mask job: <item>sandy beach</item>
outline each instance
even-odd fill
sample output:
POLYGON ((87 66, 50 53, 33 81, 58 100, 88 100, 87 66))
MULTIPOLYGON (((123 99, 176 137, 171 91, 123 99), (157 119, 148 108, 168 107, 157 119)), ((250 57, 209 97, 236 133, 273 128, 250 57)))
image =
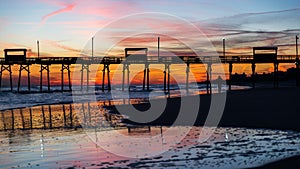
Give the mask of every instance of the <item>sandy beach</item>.
MULTIPOLYGON (((143 132, 128 133, 126 128, 113 131, 89 131, 81 129, 65 129, 12 131, 0 132, 0 139, 1 150, 0 157, 1 167, 6 168, 162 168, 192 168, 215 169, 249 168, 258 166, 292 156, 299 155, 300 134, 296 132, 291 132, 253 129, 239 128, 217 128, 212 136, 205 142, 199 144, 198 138, 202 128, 200 127, 193 127, 185 137, 180 141, 173 142, 178 138, 178 132, 187 128, 185 127, 172 127, 172 134, 160 133, 160 127, 151 127, 151 133, 143 132), (159 151, 170 143, 174 145, 168 151, 164 151, 159 154, 152 156, 131 158, 122 156, 106 151, 102 141, 109 139, 109 146, 122 147, 118 149, 118 153, 134 153, 141 150, 145 153, 150 153, 145 146, 154 147, 151 151, 159 151), (150 138, 149 134, 159 139, 149 144, 144 142, 137 144, 133 140, 141 137, 146 138, 150 138), (94 142, 91 137, 98 136, 98 141, 94 142), (133 141, 126 141, 125 137, 130 137, 133 141), (224 138, 226 132, 229 136, 228 139, 224 138), (137 150, 142 145, 144 149, 137 150), (115 131, 122 136, 116 135, 115 131), (102 137, 106 134, 106 138, 102 137)), ((163 131, 169 130, 169 127, 162 127, 163 131)), ((289 166, 290 161, 287 161, 284 166, 289 166)))
POLYGON ((300 156, 295 156, 291 157, 277 161, 270 163, 259 167, 251 168, 254 169, 299 169, 300 165, 300 156))
MULTIPOLYGON (((220 122, 218 126, 221 127, 237 127, 260 128, 280 129, 289 130, 295 130, 300 131, 299 119, 300 115, 298 111, 299 106, 296 101, 300 99, 300 88, 292 87, 287 88, 262 88, 239 91, 229 91, 227 95, 225 108, 220 122)), ((159 118, 149 123, 151 125, 170 125, 173 123, 180 108, 181 98, 169 98, 164 113, 159 118)), ((186 99, 192 101, 196 97, 200 97, 200 103, 198 116, 195 125, 200 126, 204 125, 210 106, 211 95, 201 95, 199 96, 191 96, 186 99)), ((142 111, 148 110, 150 106, 147 102, 142 104, 134 105, 135 108, 142 111)), ((118 113, 114 106, 109 106, 108 109, 112 110, 113 113, 118 113)), ((154 104, 162 102, 158 99, 153 101, 154 104)), ((222 94, 215 94, 215 97, 221 97, 222 94)), ((135 123, 128 120, 125 121, 129 123, 135 123)), ((126 107, 128 105, 120 105, 122 106, 126 107)), ((185 125, 184 123, 180 125, 185 125)))
MULTIPOLYGON (((300 131, 299 118, 300 120, 299 108, 299 104, 296 102, 300 100, 300 88, 294 87, 288 87, 284 88, 260 88, 241 91, 229 91, 227 94, 226 106, 218 127, 237 127, 258 128, 262 128, 286 130, 300 131)), ((175 120, 174 114, 177 114, 180 107, 180 98, 170 98, 168 101, 164 114, 154 121, 147 124, 150 125, 171 125, 175 120)), ((271 163, 272 164, 263 165, 259 168, 299 168, 300 164, 300 157, 296 156, 271 163)), ((202 126, 205 122, 209 109, 211 96, 207 95, 202 95, 200 96, 201 103, 199 109, 199 113, 195 125, 198 126, 202 126)), ((140 104, 134 106, 140 110, 145 110, 149 108, 150 104, 140 104)), ((124 121, 127 123, 134 123, 130 119, 124 121)), ((111 110, 116 111, 114 107, 109 107, 111 110)), ((199 96, 193 96, 188 99, 192 99, 199 96)), ((158 99, 157 102, 161 102, 158 99)))

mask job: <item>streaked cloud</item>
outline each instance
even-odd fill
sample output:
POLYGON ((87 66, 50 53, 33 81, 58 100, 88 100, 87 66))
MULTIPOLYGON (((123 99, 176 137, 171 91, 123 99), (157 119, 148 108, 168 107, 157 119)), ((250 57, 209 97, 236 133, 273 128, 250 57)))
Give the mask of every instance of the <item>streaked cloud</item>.
POLYGON ((77 4, 71 3, 73 4, 59 4, 64 6, 62 8, 52 12, 42 17, 41 23, 43 24, 51 17, 57 15, 61 13, 72 11, 73 9, 76 5, 77 4))
POLYGON ((272 45, 279 46, 279 53, 283 54, 292 53, 293 48, 289 48, 289 50, 286 48, 291 46, 294 40, 294 36, 300 31, 300 23, 296 22, 298 17, 300 14, 300 8, 294 8, 292 9, 281 10, 275 11, 269 11, 254 13, 244 13, 212 20, 200 21, 195 24, 201 25, 205 27, 204 31, 214 44, 219 50, 221 53, 222 38, 226 38, 226 45, 228 54, 251 54, 251 48, 254 46, 270 46, 272 45))
POLYGON ((63 49, 64 52, 72 52, 72 54, 76 54, 76 53, 78 54, 82 51, 78 49, 76 49, 71 47, 60 43, 61 42, 50 40, 43 40, 42 42, 46 44, 47 45, 51 45, 49 46, 55 47, 61 49, 63 49))

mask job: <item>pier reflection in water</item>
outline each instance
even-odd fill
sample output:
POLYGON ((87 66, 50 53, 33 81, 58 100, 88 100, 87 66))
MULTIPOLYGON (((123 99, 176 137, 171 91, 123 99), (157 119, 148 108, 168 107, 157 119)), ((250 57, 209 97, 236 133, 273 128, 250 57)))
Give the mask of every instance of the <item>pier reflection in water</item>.
POLYGON ((119 126, 120 117, 116 115, 107 114, 108 111, 102 106, 107 106, 118 103, 118 102, 122 103, 126 102, 125 100, 115 101, 116 102, 108 101, 95 102, 79 103, 63 104, 49 105, 45 105, 30 107, 6 110, 2 110, 0 114, 0 130, 30 129, 42 129, 65 128, 92 127, 115 127, 119 126))

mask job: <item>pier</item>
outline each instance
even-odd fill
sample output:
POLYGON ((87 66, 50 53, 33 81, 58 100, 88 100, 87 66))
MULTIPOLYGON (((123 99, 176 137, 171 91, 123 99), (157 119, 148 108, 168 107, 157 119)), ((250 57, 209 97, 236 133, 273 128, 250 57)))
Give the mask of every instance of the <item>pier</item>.
POLYGON ((180 64, 184 63, 186 66, 186 90, 189 90, 189 81, 190 65, 195 64, 204 64, 206 67, 207 94, 211 93, 211 85, 210 83, 212 75, 212 65, 221 63, 229 68, 227 73, 229 74, 228 85, 231 90, 231 78, 233 70, 235 64, 250 64, 252 71, 253 87, 255 87, 255 83, 256 65, 263 63, 270 63, 274 65, 274 87, 278 87, 278 65, 284 63, 290 63, 295 64, 298 68, 299 58, 295 55, 277 55, 277 47, 253 47, 253 55, 229 56, 202 56, 198 57, 194 56, 177 56, 179 57, 165 56, 147 57, 147 48, 125 48, 125 57, 63 57, 48 57, 28 58, 26 55, 26 49, 4 49, 4 58, 0 58, 0 91, 1 89, 2 75, 4 72, 8 72, 10 81, 10 90, 13 91, 12 72, 11 66, 15 65, 19 65, 19 71, 17 92, 20 92, 20 85, 22 77, 22 73, 27 73, 28 88, 28 92, 31 92, 30 69, 32 65, 40 65, 40 92, 46 92, 42 90, 43 79, 43 72, 46 71, 47 75, 47 92, 51 91, 50 74, 51 76, 50 67, 52 65, 61 65, 61 91, 65 91, 64 76, 64 72, 67 71, 68 91, 72 91, 71 75, 71 71, 70 67, 73 65, 81 65, 81 90, 89 90, 89 74, 91 65, 103 65, 102 84, 102 91, 107 90, 111 90, 110 73, 110 65, 115 64, 122 64, 123 68, 122 79, 122 90, 124 90, 126 83, 129 85, 130 65, 139 64, 144 64, 143 90, 149 90, 149 83, 151 75, 150 68, 149 70, 150 65, 157 64, 164 65, 163 78, 164 76, 164 91, 169 92, 170 88, 171 64, 180 64), (145 52, 137 55, 132 59, 128 59, 130 51, 140 51, 145 52), (259 53, 259 51, 274 51, 270 53, 259 53), (84 80, 86 80, 86 88, 84 88, 84 80), (105 78, 107 78, 107 85, 105 82, 105 78), (85 74, 86 79, 83 78, 85 74))

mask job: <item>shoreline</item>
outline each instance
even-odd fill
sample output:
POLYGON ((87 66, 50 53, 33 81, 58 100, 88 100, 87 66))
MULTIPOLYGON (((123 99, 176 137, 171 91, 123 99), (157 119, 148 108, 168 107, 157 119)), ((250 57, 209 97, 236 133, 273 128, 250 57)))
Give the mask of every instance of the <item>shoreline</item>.
MULTIPOLYGON (((285 130, 291 130, 300 131, 300 126, 298 123, 298 119, 300 119, 300 114, 296 112, 299 107, 296 100, 300 100, 300 91, 300 87, 287 87, 285 88, 253 88, 242 90, 227 91, 226 95, 227 95, 224 111, 220 120, 219 125, 208 125, 206 126, 218 127, 236 127, 257 128, 261 128, 285 130)), ((147 123, 136 123, 127 119, 123 121, 125 123, 141 125, 156 125, 171 126, 176 119, 180 109, 181 99, 180 97, 172 97, 167 99, 166 107, 161 115, 156 119, 147 123)), ((196 111, 198 111, 198 115, 195 120, 195 124, 181 122, 177 125, 186 125, 203 126, 208 116, 210 107, 211 95, 203 94, 188 96, 183 96, 186 102, 193 101, 195 98, 200 99, 200 105, 196 111)), ((127 103, 120 105, 103 105, 103 108, 110 112, 107 114, 121 114, 116 110, 116 106, 125 108, 130 105, 127 103)), ((133 103, 132 105, 138 110, 143 111, 147 110, 152 106, 148 103, 133 103)), ((162 104, 161 99, 158 98, 151 100, 151 103, 158 104, 162 104)), ((213 97, 223 97, 224 93, 213 94, 213 97)), ((183 112, 182 114, 189 116, 189 112, 183 112)), ((60 105, 61 103, 56 104, 50 104, 53 105, 60 105)), ((11 111, 15 109, 7 109, 11 111)), ((194 106, 190 104, 187 106, 194 106)), ((71 105, 72 103, 67 103, 71 105)))
MULTIPOLYGON (((237 127, 258 128, 262 128, 286 130, 291 130, 300 131, 300 127, 298 119, 300 119, 300 115, 296 109, 300 107, 297 104, 297 100, 300 100, 300 92, 300 88, 294 87, 289 87, 285 88, 259 88, 237 91, 231 91, 227 92, 226 104, 218 127, 237 127)), ((179 98, 168 98, 166 107, 164 113, 157 119, 148 123, 138 123, 128 120, 123 120, 126 123, 141 125, 172 125, 175 120, 179 110, 181 99, 179 98)), ((199 95, 197 96, 187 96, 186 99, 192 101, 196 97, 200 97, 200 104, 197 118, 194 126, 203 126, 207 117, 210 106, 211 95, 199 95)), ((144 111, 150 108, 150 103, 133 104, 133 106, 140 111, 144 111)), ((106 106, 107 109, 114 113, 120 114, 117 110, 115 106, 106 106)), ((152 102, 159 104, 162 100, 157 99, 152 102)), ((130 105, 117 105, 124 108, 130 105)), ((221 94, 215 94, 216 97, 221 94)), ((185 123, 180 124, 185 126, 185 123)))

